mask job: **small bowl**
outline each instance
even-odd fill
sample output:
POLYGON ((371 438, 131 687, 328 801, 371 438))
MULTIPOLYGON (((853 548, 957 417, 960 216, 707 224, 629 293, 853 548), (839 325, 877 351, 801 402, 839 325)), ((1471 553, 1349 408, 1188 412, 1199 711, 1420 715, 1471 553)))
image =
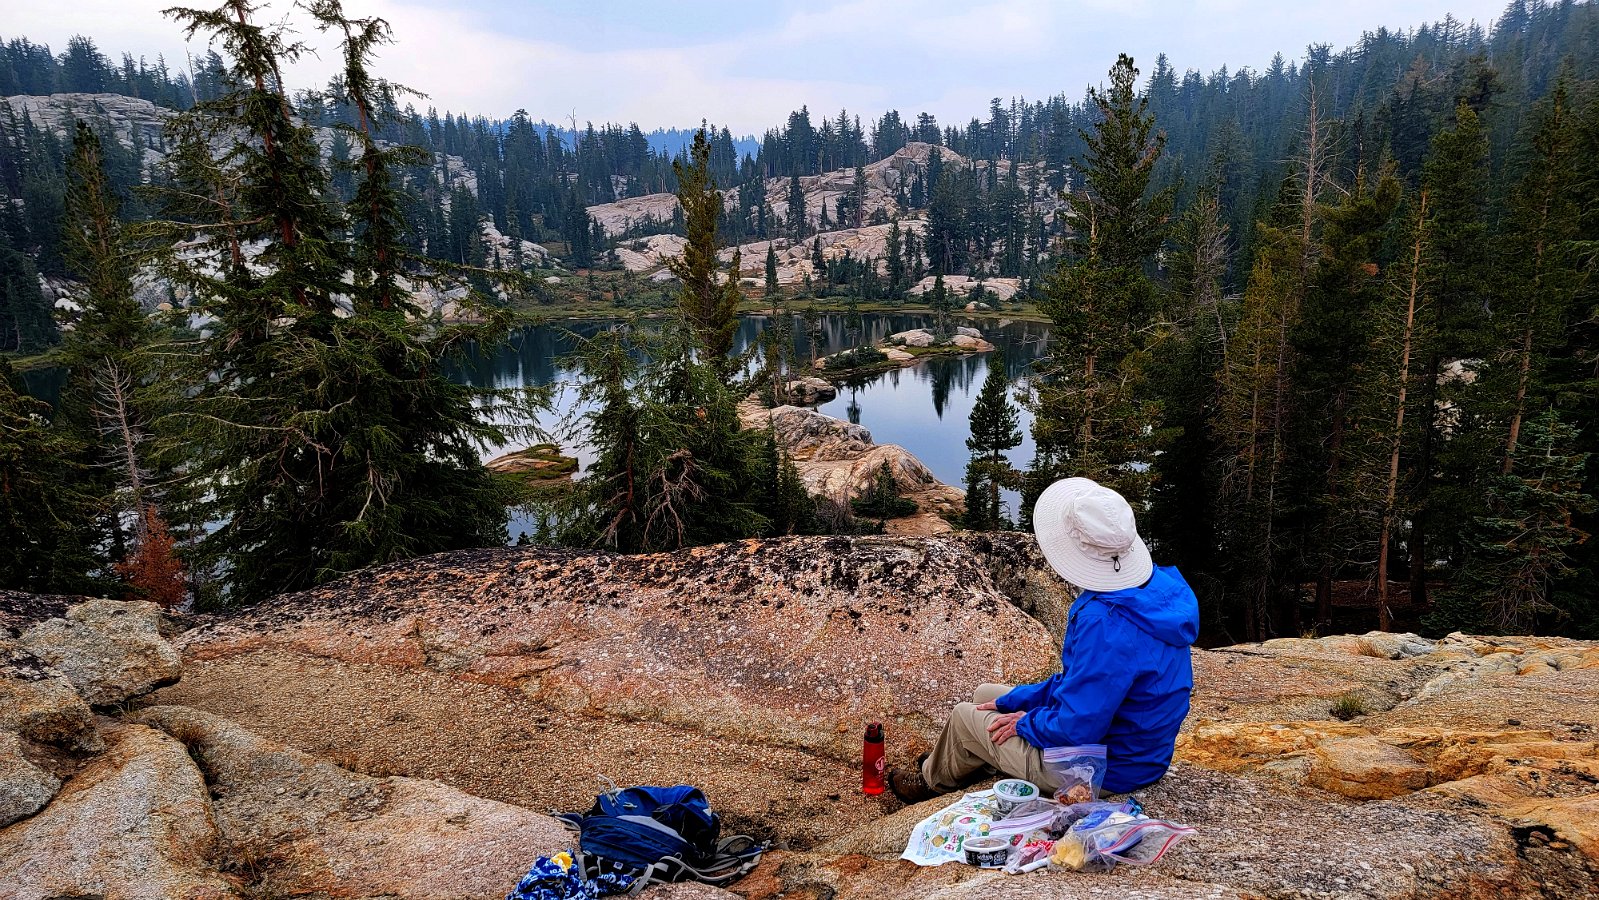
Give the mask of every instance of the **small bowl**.
POLYGON ((1039 798, 1041 794, 1037 786, 1031 782, 1020 779, 1002 779, 995 784, 993 790, 996 808, 1002 813, 1007 815, 1018 806, 1039 798))
POLYGON ((968 838, 962 845, 967 865, 987 868, 999 868, 1005 866, 1011 845, 1007 839, 999 837, 982 836, 968 838))

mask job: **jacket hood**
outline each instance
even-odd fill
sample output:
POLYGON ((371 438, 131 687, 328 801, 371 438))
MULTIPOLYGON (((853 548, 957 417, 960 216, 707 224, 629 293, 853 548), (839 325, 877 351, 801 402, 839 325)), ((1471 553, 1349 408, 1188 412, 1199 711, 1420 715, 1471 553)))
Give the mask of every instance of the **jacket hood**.
POLYGON ((1156 567, 1147 583, 1139 587, 1107 592, 1088 592, 1079 600, 1098 599, 1114 609, 1144 632, 1166 644, 1176 647, 1189 647, 1198 636, 1198 598, 1175 567, 1156 567))

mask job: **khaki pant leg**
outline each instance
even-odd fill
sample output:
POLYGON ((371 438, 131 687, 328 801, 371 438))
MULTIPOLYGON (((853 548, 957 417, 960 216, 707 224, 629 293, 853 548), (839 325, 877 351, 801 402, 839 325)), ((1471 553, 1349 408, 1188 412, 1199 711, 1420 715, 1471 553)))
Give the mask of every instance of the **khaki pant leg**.
POLYGON ((1012 690, 1012 685, 989 684, 985 683, 976 688, 973 695, 973 704, 980 705, 992 702, 1012 690))
POLYGON ((1000 713, 976 709, 979 704, 991 701, 1010 689, 999 685, 982 685, 974 694, 975 703, 961 703, 954 708, 942 734, 923 765, 923 776, 930 786, 941 791, 953 791, 982 778, 991 769, 1036 783, 1042 791, 1053 793, 1055 786, 1043 768, 1041 752, 1018 736, 997 747, 989 737, 988 726, 1000 713))

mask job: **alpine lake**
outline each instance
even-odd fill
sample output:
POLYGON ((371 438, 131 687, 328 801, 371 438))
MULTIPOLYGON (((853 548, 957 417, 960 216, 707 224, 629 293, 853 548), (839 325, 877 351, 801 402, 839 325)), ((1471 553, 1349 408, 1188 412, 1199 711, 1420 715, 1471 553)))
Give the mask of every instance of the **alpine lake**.
MULTIPOLYGON (((928 356, 907 367, 840 378, 819 370, 815 374, 836 384, 838 396, 814 407, 821 412, 868 428, 875 443, 900 445, 924 462, 940 480, 963 487, 968 455, 969 416, 988 372, 992 353, 928 356)), ((537 386, 552 389, 551 405, 538 422, 551 441, 585 467, 593 457, 579 428, 572 427, 582 412, 576 396, 577 373, 567 359, 579 340, 615 324, 602 320, 573 320, 525 327, 495 351, 471 353, 452 368, 452 376, 481 387, 506 388, 537 386)), ((1048 325, 999 318, 957 319, 952 323, 976 328, 1003 353, 1014 400, 1017 382, 1027 374, 1033 361, 1048 349, 1048 325)), ((930 315, 914 313, 861 313, 859 329, 852 333, 843 314, 825 314, 820 317, 822 339, 815 355, 822 356, 883 341, 897 332, 932 326, 930 315)), ((735 351, 742 352, 772 323, 766 315, 744 315, 735 340, 735 351)), ((1018 407, 1024 442, 1008 454, 1014 465, 1024 466, 1032 460, 1031 417, 1025 408, 1018 407)), ((796 359, 811 359, 811 343, 796 317, 795 326, 796 359)), ((1016 517, 1018 496, 1006 491, 1007 514, 1016 517)), ((485 448, 485 460, 521 446, 485 448)), ((514 518, 510 529, 514 540, 529 524, 514 518)))
MULTIPOLYGON (((877 444, 899 444, 925 463, 942 482, 963 487, 968 454, 969 416, 989 369, 991 353, 928 356, 909 366, 839 378, 819 370, 814 373, 836 384, 838 396, 815 407, 822 413, 866 427, 877 444)), ((551 388, 551 406, 539 416, 538 424, 550 442, 584 466, 593 458, 577 420, 581 414, 576 387, 579 376, 567 358, 579 340, 615 324, 605 320, 588 319, 552 322, 524 327, 493 351, 473 350, 450 364, 451 377, 477 386, 498 388, 545 387, 551 388)), ((1048 325, 1000 318, 968 319, 956 316, 951 324, 975 327, 1003 353, 1014 400, 1016 384, 1030 369, 1032 362, 1048 349, 1048 325)), ((852 333, 843 314, 820 315, 821 339, 815 355, 822 356, 883 341, 897 332, 932 326, 928 313, 861 313, 859 328, 852 333)), ((20 373, 29 394, 56 403, 67 376, 63 368, 39 367, 20 373)), ((766 315, 742 316, 734 350, 742 353, 771 322, 766 315)), ((1026 466, 1033 456, 1029 411, 1018 406, 1024 442, 1008 454, 1014 466, 1026 466)), ((796 359, 811 359, 811 341, 795 318, 796 359)), ((523 448, 519 445, 484 447, 484 460, 523 448)), ((517 515, 510 526, 513 541, 530 527, 530 523, 517 515)), ((1016 517, 1018 496, 1006 491, 1007 514, 1016 517)))

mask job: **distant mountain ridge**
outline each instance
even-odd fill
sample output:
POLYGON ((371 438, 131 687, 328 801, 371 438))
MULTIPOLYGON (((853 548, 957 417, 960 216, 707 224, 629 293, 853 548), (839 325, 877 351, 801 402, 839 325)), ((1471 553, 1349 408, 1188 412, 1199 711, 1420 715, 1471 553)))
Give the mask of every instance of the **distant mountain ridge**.
MULTIPOLYGON (((643 133, 651 150, 658 154, 674 156, 684 152, 692 143, 698 128, 657 128, 643 133)), ((534 127, 542 131, 554 131, 566 147, 576 147, 578 134, 570 128, 552 124, 544 120, 534 122, 534 127)), ((733 137, 733 145, 739 157, 758 155, 761 145, 760 140, 752 134, 733 137)))

